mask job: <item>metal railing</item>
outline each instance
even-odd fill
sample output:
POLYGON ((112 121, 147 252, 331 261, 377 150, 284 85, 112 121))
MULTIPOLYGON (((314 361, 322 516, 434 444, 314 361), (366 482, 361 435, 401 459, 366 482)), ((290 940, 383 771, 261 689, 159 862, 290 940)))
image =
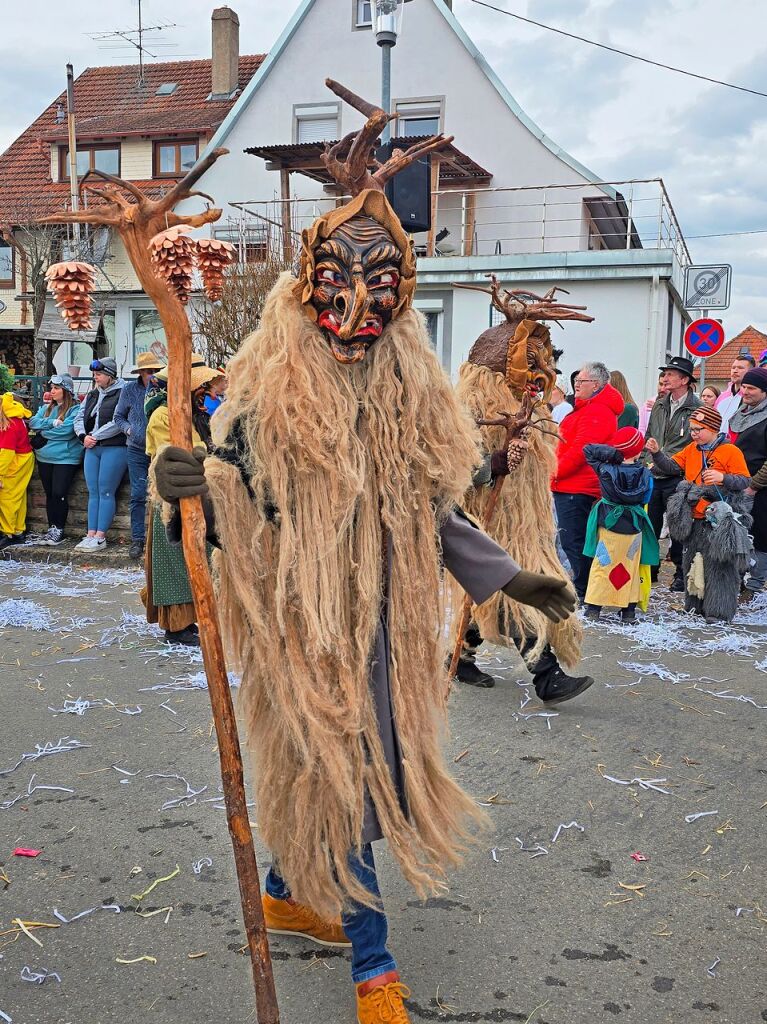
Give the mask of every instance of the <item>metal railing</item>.
MULTIPOLYGON (((671 251, 682 268, 691 263, 689 251, 662 178, 586 183, 467 189, 442 189, 432 194, 432 231, 413 235, 419 257, 498 256, 577 251, 632 249, 657 249, 671 251)), ((229 203, 233 212, 227 223, 246 236, 256 226, 266 251, 296 254, 302 230, 338 203, 337 197, 293 198, 287 201, 278 198, 229 203)))

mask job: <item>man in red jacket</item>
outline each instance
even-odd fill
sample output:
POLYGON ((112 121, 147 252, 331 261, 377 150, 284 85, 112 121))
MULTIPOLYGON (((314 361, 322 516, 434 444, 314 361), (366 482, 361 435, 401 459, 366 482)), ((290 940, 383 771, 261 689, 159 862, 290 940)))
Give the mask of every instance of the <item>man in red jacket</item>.
POLYGON ((617 420, 624 408, 623 397, 609 384, 610 372, 602 362, 587 362, 578 372, 574 379, 575 395, 575 409, 559 426, 560 440, 557 450, 557 468, 552 483, 561 544, 572 568, 574 585, 579 599, 583 603, 588 582, 590 562, 583 554, 587 522, 593 504, 600 496, 600 487, 596 473, 588 466, 584 453, 585 444, 608 444, 617 429, 617 420))

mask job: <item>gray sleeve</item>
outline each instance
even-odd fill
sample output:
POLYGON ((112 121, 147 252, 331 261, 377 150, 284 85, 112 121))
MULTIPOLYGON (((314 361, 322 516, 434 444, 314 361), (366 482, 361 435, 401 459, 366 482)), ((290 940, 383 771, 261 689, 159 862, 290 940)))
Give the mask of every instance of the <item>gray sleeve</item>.
POLYGON ((723 478, 723 482, 722 486, 728 491, 735 492, 739 492, 744 490, 751 485, 751 478, 745 475, 724 473, 723 478))
POLYGON ((96 440, 105 440, 124 432, 114 418, 112 420, 96 428, 91 432, 91 436, 96 440))
POLYGON ((76 435, 81 438, 85 435, 84 412, 84 407, 85 401, 79 403, 79 408, 75 417, 74 424, 74 430, 76 435))
POLYGON ((128 418, 131 406, 131 391, 128 386, 123 389, 117 404, 114 416, 114 422, 118 427, 126 436, 130 434, 130 426, 128 418))
POLYGON ((491 538, 471 522, 459 509, 448 516, 440 530, 444 565, 477 604, 481 604, 512 580, 520 572, 520 566, 491 538))
POLYGON ((682 476, 683 472, 679 464, 662 451, 652 454, 653 463, 660 471, 672 476, 682 476))

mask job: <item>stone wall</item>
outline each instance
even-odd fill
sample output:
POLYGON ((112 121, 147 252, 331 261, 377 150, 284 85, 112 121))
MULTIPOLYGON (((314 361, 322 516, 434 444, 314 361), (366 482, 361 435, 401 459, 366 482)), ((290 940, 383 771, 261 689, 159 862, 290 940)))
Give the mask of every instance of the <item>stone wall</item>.
MULTIPOLYGON (((70 507, 66 530, 67 537, 83 537, 87 532, 87 513, 88 493, 81 467, 74 479, 69 498, 70 507)), ((107 535, 110 543, 131 544, 129 500, 130 496, 129 476, 127 470, 117 494, 117 512, 112 526, 107 535)), ((28 503, 27 528, 30 533, 44 533, 48 528, 45 493, 38 476, 36 467, 29 485, 27 497, 28 503)))

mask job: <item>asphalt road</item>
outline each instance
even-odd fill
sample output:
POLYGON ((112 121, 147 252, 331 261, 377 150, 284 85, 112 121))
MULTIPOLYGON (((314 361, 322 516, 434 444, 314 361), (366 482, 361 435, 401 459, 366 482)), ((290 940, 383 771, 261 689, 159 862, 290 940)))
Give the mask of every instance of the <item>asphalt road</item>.
MULTIPOLYGON (((391 946, 411 993, 412 1021, 509 1021, 524 1024, 683 1024, 767 1021, 767 758, 767 675, 754 665, 767 658, 767 604, 728 631, 695 627, 664 604, 633 634, 612 622, 588 628, 584 664, 597 681, 583 696, 548 719, 532 693, 516 682, 528 678, 517 659, 488 648, 484 665, 499 678, 495 690, 458 689, 452 698, 449 752, 456 776, 487 808, 494 830, 482 838, 444 896, 421 905, 400 879, 385 848, 376 852, 391 929, 391 946), (716 811, 688 823, 686 815, 716 811)), ((203 689, 146 690, 196 676, 202 666, 170 654, 139 616, 136 575, 5 563, 0 566, 0 865, 0 1019, 19 1024, 90 1024, 226 1020, 238 1024, 256 1020, 224 812, 207 695, 203 689), (8 773, 21 756, 64 737, 85 745, 23 762, 8 773), (52 711, 77 698, 99 703, 79 715, 52 711), (29 929, 40 946, 19 928, 18 921, 55 925, 29 929), (41 850, 35 859, 12 855, 16 846, 41 850), (63 924, 84 910, 114 906, 63 924), (57 972, 40 984, 21 978, 57 972), (174 872, 179 872, 137 900, 157 880, 174 872), (3 626, 10 614, 25 626, 3 626), (45 593, 51 584, 69 593, 45 593)), ((354 1006, 347 954, 278 937, 273 953, 283 1024, 352 1023, 354 1006)), ((269 866, 265 850, 258 849, 261 873, 269 866)))

